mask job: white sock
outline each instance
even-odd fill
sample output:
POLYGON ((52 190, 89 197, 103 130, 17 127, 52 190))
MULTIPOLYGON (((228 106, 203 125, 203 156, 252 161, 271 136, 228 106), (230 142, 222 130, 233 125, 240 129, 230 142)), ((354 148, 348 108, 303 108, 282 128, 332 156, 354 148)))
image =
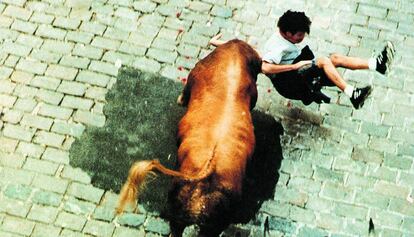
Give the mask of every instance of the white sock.
POLYGON ((368 66, 370 70, 376 70, 376 59, 374 58, 369 58, 368 61, 368 66))
POLYGON ((344 92, 347 96, 351 98, 354 90, 354 87, 351 85, 346 85, 345 90, 344 88, 344 92))

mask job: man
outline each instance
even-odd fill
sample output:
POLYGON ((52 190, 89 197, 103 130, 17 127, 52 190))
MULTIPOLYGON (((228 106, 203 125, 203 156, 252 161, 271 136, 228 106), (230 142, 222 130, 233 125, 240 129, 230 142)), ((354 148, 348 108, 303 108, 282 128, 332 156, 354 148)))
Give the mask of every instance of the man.
MULTIPOLYGON (((358 69, 366 69, 375 70, 382 74, 386 73, 393 59, 395 50, 391 42, 388 42, 382 51, 376 58, 364 59, 336 54, 332 54, 328 57, 314 58, 312 51, 307 46, 302 49, 296 44, 300 44, 308 33, 309 35, 311 22, 304 12, 297 12, 288 10, 279 19, 277 24, 279 31, 272 35, 265 44, 262 60, 262 72, 268 76, 279 93, 286 98, 301 100, 306 105, 313 102, 320 103, 324 102, 329 104, 330 98, 320 92, 321 87, 326 86, 336 86, 348 96, 354 108, 357 109, 361 108, 372 91, 372 87, 368 86, 361 88, 355 88, 347 83, 342 77, 336 69, 336 67, 341 67, 353 70, 358 69)), ((225 42, 220 40, 221 33, 210 40, 211 44, 217 46, 225 42)))

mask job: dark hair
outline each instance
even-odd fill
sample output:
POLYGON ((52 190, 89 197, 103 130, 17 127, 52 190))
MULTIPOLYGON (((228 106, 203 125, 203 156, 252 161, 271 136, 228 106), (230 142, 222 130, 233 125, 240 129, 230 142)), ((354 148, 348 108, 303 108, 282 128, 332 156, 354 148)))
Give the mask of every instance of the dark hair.
POLYGON ((292 11, 289 10, 283 14, 279 19, 277 25, 282 32, 289 32, 293 34, 297 33, 298 32, 305 32, 309 34, 310 32, 310 27, 311 23, 310 19, 306 16, 304 12, 300 12, 292 11))

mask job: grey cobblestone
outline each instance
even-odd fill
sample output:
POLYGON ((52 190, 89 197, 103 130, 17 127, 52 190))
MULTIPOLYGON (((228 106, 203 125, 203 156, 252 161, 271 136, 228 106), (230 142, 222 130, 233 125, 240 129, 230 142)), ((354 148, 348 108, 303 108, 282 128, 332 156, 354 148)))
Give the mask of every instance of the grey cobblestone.
POLYGON ((38 112, 40 116, 41 115, 54 118, 62 119, 64 120, 69 119, 73 111, 72 109, 64 108, 58 106, 46 104, 41 104, 38 112))
POLYGON ((19 218, 11 217, 6 216, 1 227, 2 230, 9 232, 26 236, 29 236, 32 232, 34 228, 35 224, 34 222, 19 218))
POLYGON ((45 149, 44 147, 31 143, 20 141, 16 150, 16 153, 26 155, 37 158, 40 158, 43 153, 45 149))
POLYGON ((83 125, 76 123, 69 123, 61 121, 55 121, 51 129, 51 131, 59 134, 66 135, 70 135, 79 138, 82 134, 85 128, 83 125))
POLYGON ((44 190, 49 191, 55 192, 61 194, 65 193, 68 183, 66 180, 59 179, 51 176, 39 174, 33 180, 33 186, 44 190))
POLYGON ((69 186, 68 193, 76 197, 98 204, 101 199, 104 192, 104 190, 99 189, 92 186, 74 182, 69 186))
POLYGON ((61 233, 61 228, 45 224, 38 223, 37 222, 33 232, 31 236, 36 237, 42 237, 46 236, 55 237, 59 236, 60 231, 61 233))
MULTIPOLYGON (((86 217, 79 216, 65 212, 60 212, 55 223, 55 225, 72 230, 79 231, 81 231, 86 222, 86 217)), ((69 236, 71 235, 67 235, 65 236, 69 236)))
POLYGON ((63 198, 63 196, 59 194, 53 192, 40 190, 38 190, 34 192, 32 199, 33 202, 39 204, 50 206, 58 207, 60 205, 63 198))
POLYGON ((87 84, 86 86, 85 84, 71 81, 62 81, 62 82, 56 91, 71 95, 80 96, 82 96, 85 92, 87 88, 87 84))
POLYGON ((112 236, 113 230, 114 232, 115 226, 111 223, 103 222, 101 221, 91 220, 87 222, 85 227, 84 229, 84 233, 93 235, 98 236, 108 237, 112 236))
POLYGON ((58 163, 69 164, 69 153, 65 151, 63 151, 53 148, 48 147, 45 151, 43 155, 42 154, 42 159, 48 160, 51 161, 58 163))
POLYGON ((31 170, 32 171, 36 171, 40 173, 51 175, 54 175, 56 172, 58 168, 58 164, 46 161, 35 159, 27 158, 25 163, 23 167, 23 169, 31 170))
POLYGON ((49 224, 53 223, 56 218, 58 213, 58 209, 53 207, 43 206, 37 205, 33 205, 28 215, 28 219, 35 221, 38 221, 44 223, 49 224))
POLYGON ((84 201, 77 199, 73 197, 69 197, 68 200, 65 201, 63 208, 66 211, 74 214, 87 216, 88 215, 89 215, 94 211, 95 207, 95 205, 89 202, 84 201))

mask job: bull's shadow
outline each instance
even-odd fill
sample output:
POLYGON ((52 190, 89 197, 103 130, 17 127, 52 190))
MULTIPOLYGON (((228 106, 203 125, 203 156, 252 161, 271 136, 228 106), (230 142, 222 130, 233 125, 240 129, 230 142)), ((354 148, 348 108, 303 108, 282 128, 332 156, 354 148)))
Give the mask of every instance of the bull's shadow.
MULTIPOLYGON (((70 151, 70 162, 72 166, 79 167, 88 172, 92 179, 92 184, 101 188, 118 192, 121 186, 125 181, 131 164, 136 161, 158 158, 167 167, 174 168, 177 150, 175 137, 178 122, 186 109, 175 104, 176 100, 182 89, 182 85, 157 74, 145 73, 130 69, 120 70, 117 83, 108 93, 106 97, 107 101, 104 110, 107 120, 103 128, 88 127, 81 137, 76 140, 70 151)), ((242 202, 235 208, 231 223, 246 223, 255 216, 263 201, 273 197, 274 191, 278 178, 278 171, 282 158, 280 136, 283 132, 283 128, 274 118, 254 109, 252 113, 255 130, 256 142, 255 153, 247 168, 247 176, 244 183, 244 194, 242 202)), ((149 211, 162 212, 167 202, 167 194, 169 190, 171 178, 161 175, 148 184, 140 199, 140 203, 149 211)))
POLYGON ((235 207, 232 223, 247 223, 255 217, 263 202, 269 199, 273 199, 277 182, 279 178, 279 174, 278 172, 283 158, 282 154, 282 150, 280 142, 280 137, 283 133, 283 126, 272 117, 260 111, 254 110, 252 113, 256 139, 256 145, 253 157, 247 166, 246 175, 243 185, 243 193, 241 203, 235 207))

